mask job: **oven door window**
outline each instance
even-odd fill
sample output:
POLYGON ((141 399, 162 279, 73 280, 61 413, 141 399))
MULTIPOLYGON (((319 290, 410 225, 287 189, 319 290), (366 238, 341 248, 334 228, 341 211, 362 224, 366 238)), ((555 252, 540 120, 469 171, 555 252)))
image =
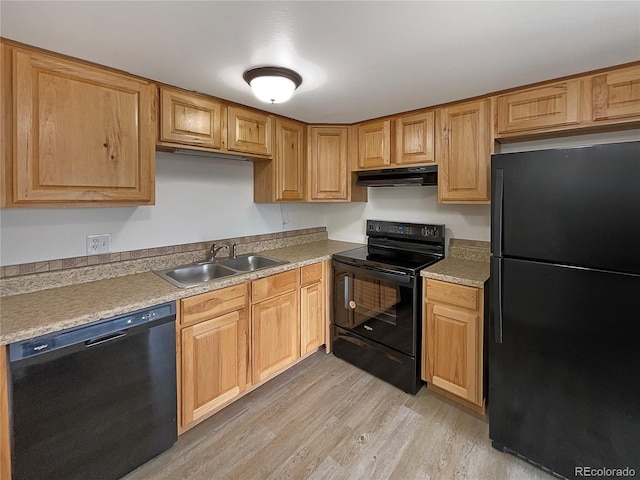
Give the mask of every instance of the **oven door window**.
POLYGON ((414 355, 414 335, 415 331, 414 310, 414 287, 409 285, 396 283, 390 280, 379 279, 367 272, 360 274, 356 272, 343 272, 335 271, 335 288, 334 323, 341 327, 349 329, 360 335, 377 341, 392 348, 411 355, 414 355))

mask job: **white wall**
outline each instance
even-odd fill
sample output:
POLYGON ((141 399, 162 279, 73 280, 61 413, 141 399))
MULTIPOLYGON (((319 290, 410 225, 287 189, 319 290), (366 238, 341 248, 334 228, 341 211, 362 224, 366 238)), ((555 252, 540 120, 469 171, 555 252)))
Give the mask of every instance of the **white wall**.
MULTIPOLYGON (((111 233, 113 252, 209 240, 219 238, 266 233, 327 225, 330 239, 359 242, 365 241, 365 219, 445 224, 447 237, 490 240, 490 207, 486 205, 442 205, 437 203, 437 187, 370 188, 368 203, 338 204, 255 204, 252 200, 253 165, 249 162, 169 154, 158 152, 156 156, 156 205, 151 207, 59 209, 0 209, 0 266, 86 255, 85 238, 88 234, 111 233)), ((502 153, 610 142, 640 140, 640 130, 625 131, 507 144, 501 146, 502 153)))
POLYGON ((126 207, 50 209, 5 209, 0 212, 0 265, 7 265, 86 255, 85 237, 89 234, 112 233, 112 252, 203 241, 218 238, 250 235, 326 225, 323 213, 314 205, 281 205, 253 203, 253 166, 251 162, 215 159, 158 152, 156 156, 156 205, 147 207, 126 207), (283 216, 288 223, 283 226, 283 216))

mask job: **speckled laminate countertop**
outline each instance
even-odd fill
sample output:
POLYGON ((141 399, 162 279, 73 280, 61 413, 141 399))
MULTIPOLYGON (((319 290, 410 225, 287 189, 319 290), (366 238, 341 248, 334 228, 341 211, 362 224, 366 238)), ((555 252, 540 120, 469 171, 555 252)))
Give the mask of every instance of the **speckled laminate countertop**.
POLYGON ((453 257, 449 257, 421 271, 421 275, 426 278, 435 279, 452 283, 481 288, 485 285, 484 284, 489 278, 489 262, 477 261, 453 257))
POLYGON ((245 274, 240 274, 208 282, 192 288, 182 289, 175 287, 152 272, 136 274, 5 297, 0 299, 0 345, 6 344, 81 325, 166 302, 184 298, 278 273, 330 258, 332 254, 358 247, 360 244, 328 240, 260 252, 260 254, 291 262, 287 264, 245 274))
POLYGON ((443 260, 421 271, 421 276, 434 279, 473 287, 482 288, 490 275, 489 261, 490 255, 490 242, 461 239, 451 239, 449 246, 449 256, 443 260))

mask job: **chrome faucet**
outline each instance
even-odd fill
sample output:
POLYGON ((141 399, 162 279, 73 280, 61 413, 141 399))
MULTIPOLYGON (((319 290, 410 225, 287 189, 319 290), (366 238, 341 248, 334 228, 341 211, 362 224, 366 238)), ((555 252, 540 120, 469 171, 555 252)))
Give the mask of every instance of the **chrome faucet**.
POLYGON ((229 249, 229 245, 223 245, 219 247, 216 247, 216 243, 213 243, 210 250, 210 256, 209 260, 213 262, 216 258, 217 253, 221 250, 225 248, 229 249))
POLYGON ((232 258, 237 258, 237 244, 235 243, 233 243, 232 248, 232 258))

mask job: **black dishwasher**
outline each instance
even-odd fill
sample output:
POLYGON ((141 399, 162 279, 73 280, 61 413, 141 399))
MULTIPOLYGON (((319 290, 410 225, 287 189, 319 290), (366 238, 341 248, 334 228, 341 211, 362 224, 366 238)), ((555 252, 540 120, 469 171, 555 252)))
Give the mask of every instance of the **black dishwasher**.
POLYGON ((60 480, 110 480, 119 478, 173 445, 177 438, 175 320, 175 306, 172 302, 79 327, 12 344, 9 349, 11 383, 12 479, 17 480, 55 479, 60 480))

